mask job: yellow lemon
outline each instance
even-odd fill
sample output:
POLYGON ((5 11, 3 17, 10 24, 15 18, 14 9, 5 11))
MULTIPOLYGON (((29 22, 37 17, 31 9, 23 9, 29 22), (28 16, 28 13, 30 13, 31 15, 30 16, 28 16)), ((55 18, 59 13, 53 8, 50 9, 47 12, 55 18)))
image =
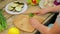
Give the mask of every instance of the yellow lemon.
POLYGON ((8 30, 8 34, 20 34, 19 28, 18 30, 16 27, 13 27, 8 30))

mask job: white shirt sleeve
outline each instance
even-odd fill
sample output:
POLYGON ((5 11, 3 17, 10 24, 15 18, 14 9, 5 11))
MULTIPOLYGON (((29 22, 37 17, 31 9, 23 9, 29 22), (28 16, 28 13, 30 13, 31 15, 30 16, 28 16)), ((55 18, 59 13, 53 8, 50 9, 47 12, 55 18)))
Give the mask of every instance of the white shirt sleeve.
POLYGON ((57 17, 56 21, 60 26, 60 12, 59 15, 57 17))

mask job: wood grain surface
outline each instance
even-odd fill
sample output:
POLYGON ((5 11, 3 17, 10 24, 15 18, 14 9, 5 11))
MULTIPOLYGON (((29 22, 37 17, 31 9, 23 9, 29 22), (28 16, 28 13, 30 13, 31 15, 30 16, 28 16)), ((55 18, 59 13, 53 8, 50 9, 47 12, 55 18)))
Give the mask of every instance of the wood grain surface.
MULTIPOLYGON (((7 20, 8 27, 9 28, 5 30, 1 32, 0 33, 1 34, 7 34, 8 33, 8 29, 12 28, 10 27, 15 27, 13 23, 13 18, 17 15, 12 15, 7 13, 6 11, 5 13, 4 7, 9 3, 13 1, 16 1, 14 0, 5 0, 1 2, 0 3, 0 9, 3 9, 4 12, 3 13, 7 20)), ((23 13, 29 13, 34 12, 40 9, 40 7, 38 6, 29 6, 27 10, 25 10, 27 11, 23 13)), ((47 17, 51 15, 51 13, 49 14, 44 15, 42 16, 38 16, 40 17, 39 21, 42 17, 45 21, 47 17)), ((22 31, 21 30, 21 34, 34 34, 36 31, 30 33, 22 31)), ((21 1, 27 1, 25 0, 18 0, 21 1)), ((20 14, 19 13, 19 15, 20 15, 20 14)))

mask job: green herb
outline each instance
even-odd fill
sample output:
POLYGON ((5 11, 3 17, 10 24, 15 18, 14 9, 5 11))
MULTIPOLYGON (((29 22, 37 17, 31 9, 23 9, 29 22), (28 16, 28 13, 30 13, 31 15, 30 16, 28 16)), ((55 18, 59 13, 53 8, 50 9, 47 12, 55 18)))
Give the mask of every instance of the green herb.
POLYGON ((32 17, 35 15, 32 13, 30 13, 29 16, 32 17))
POLYGON ((3 14, 2 15, 3 11, 4 10, 0 9, 0 31, 2 31, 7 28, 7 23, 5 18, 3 14))

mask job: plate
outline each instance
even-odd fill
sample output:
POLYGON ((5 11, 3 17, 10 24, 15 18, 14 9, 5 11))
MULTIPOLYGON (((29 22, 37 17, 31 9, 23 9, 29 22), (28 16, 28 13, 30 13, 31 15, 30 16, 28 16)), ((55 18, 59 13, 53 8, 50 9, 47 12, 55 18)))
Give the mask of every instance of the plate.
POLYGON ((24 12, 26 12, 26 11, 28 7, 26 3, 24 3, 24 6, 20 12, 16 12, 8 10, 8 7, 14 2, 10 2, 12 3, 7 4, 5 8, 5 11, 10 14, 20 14, 24 12))

